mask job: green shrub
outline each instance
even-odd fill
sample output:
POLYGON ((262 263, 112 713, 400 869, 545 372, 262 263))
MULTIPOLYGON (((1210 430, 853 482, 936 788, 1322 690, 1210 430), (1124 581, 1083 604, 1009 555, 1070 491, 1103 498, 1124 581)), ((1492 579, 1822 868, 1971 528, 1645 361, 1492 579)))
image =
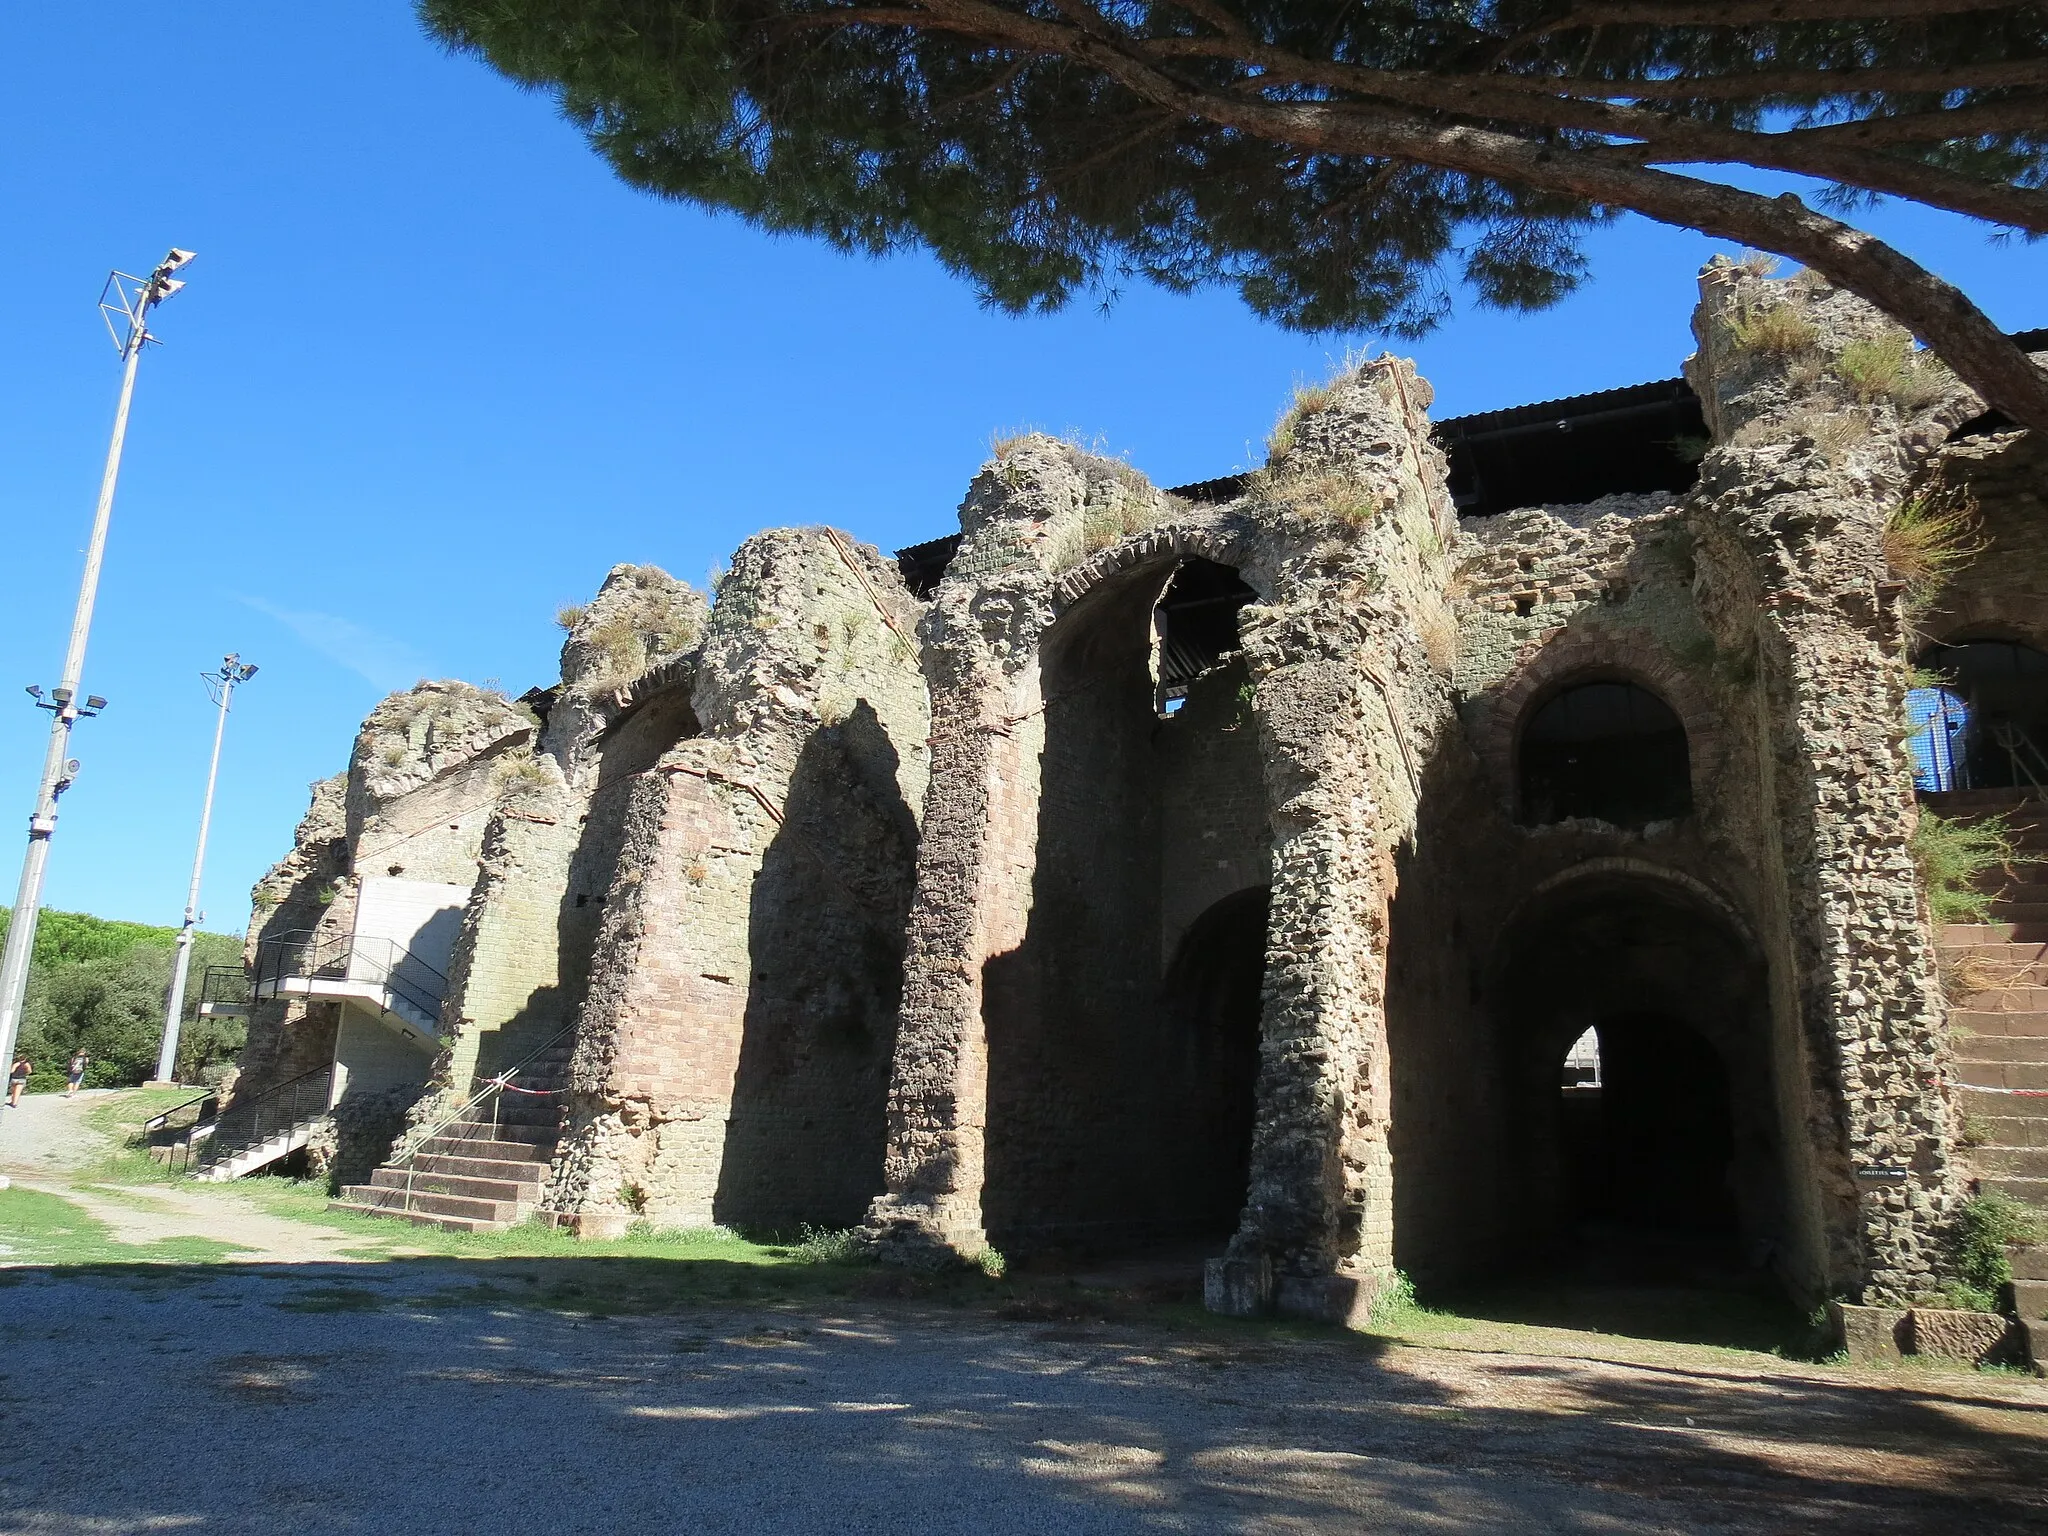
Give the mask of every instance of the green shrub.
POLYGON ((1946 1288, 1946 1299, 1963 1310, 1996 1311, 2002 1290, 2014 1277, 2006 1249, 2040 1240, 2043 1234, 2040 1217, 2029 1207, 1997 1191, 1985 1191, 1963 1204, 1951 1236, 1951 1251, 1956 1277, 1946 1288))
POLYGON ((1994 868, 2011 868, 2019 860, 2011 829, 2001 817, 1991 816, 1968 822, 1948 818, 1923 807, 1909 845, 1927 895, 1931 919, 1936 925, 1988 921, 1992 896, 1975 888, 1977 877, 1994 868))
POLYGON ((790 1256, 799 1262, 813 1264, 851 1264, 867 1262, 872 1256, 858 1229, 826 1229, 806 1223, 800 1229, 800 1240, 790 1248, 790 1256))

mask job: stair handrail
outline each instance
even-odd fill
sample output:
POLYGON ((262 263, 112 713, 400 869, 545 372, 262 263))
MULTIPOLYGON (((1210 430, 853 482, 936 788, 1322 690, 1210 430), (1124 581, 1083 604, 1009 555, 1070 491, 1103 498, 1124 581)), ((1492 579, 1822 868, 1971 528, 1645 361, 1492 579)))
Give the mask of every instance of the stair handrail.
MULTIPOLYGON (((500 1071, 459 1107, 423 1128, 406 1134, 399 1145, 403 1148, 381 1165, 386 1170, 406 1173, 405 1202, 401 1209, 410 1210, 414 1192, 413 1183, 417 1160, 426 1145, 437 1138, 451 1126, 464 1121, 486 1098, 501 1097, 510 1081, 534 1061, 574 1034, 576 1025, 572 1021, 514 1064, 500 1071)), ((513 1090, 554 1093, 561 1090, 513 1090)), ((496 1128, 496 1108, 494 1102, 492 1124, 496 1128)))
MULTIPOLYGON (((218 1099, 217 1090, 208 1090, 195 1098, 181 1102, 150 1117, 143 1122, 141 1129, 145 1133, 167 1128, 168 1122, 171 1117, 195 1106, 203 1106, 207 1101, 218 1099)), ((202 1109, 198 1119, 203 1120, 208 1118, 202 1109)))
POLYGON ((214 1135, 208 1139, 206 1150, 200 1161, 200 1173, 209 1170, 224 1159, 259 1144, 265 1137, 326 1114, 335 1069, 332 1062, 275 1085, 246 1100, 236 1099, 216 1118, 214 1135), (249 1112, 250 1124, 247 1134, 232 1142, 220 1135, 220 1127, 245 1107, 249 1112), (283 1117, 266 1124, 266 1111, 283 1102, 290 1106, 283 1117), (318 1110, 310 1116, 299 1112, 317 1086, 318 1110))
POLYGON ((446 976, 395 939, 346 931, 320 941, 317 929, 296 929, 265 939, 259 944, 252 993, 259 991, 266 977, 274 983, 287 977, 353 979, 377 984, 436 1021, 448 985, 446 976), (353 977, 359 962, 375 974, 353 977), (383 946, 383 958, 378 959, 375 946, 383 946))

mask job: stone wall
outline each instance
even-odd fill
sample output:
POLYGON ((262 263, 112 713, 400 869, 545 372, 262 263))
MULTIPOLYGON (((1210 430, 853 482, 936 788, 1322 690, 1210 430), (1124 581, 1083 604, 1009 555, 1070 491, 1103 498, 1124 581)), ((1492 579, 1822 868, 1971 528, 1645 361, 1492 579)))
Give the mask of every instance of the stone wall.
POLYGON ((550 1207, 598 1221, 639 1214, 680 1224, 724 1221, 766 1231, 854 1220, 880 1177, 883 1090, 900 979, 903 918, 925 776, 926 707, 911 632, 915 604, 886 560, 828 529, 764 533, 742 546, 720 587, 698 662, 694 712, 702 727, 642 771, 601 778, 592 813, 616 783, 619 846, 578 1029, 568 1128, 549 1194, 550 1207))

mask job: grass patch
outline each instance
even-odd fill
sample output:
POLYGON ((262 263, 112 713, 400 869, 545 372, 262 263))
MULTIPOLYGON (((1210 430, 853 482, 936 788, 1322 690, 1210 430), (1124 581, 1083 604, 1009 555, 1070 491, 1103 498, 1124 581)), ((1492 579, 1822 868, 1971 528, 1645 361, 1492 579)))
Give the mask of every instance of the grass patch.
POLYGON ((8 1251, 0 1257, 9 1263, 60 1267, 107 1264, 207 1264, 244 1250, 235 1245, 201 1237, 175 1237, 144 1244, 119 1243, 105 1224, 68 1199, 42 1191, 15 1187, 0 1191, 0 1244, 8 1251))
POLYGON ((1856 399, 1867 404, 1887 400, 1903 411, 1919 410, 1933 403, 1945 393, 1949 382, 1946 369, 1935 358, 1919 353, 1906 331, 1896 331, 1871 339, 1846 343, 1831 369, 1856 399))
POLYGON ((1969 821, 1952 819, 1922 807, 1909 845, 1928 898, 1930 917, 1935 925, 1988 922, 1993 895, 1976 888, 1979 877, 1994 868, 2010 869, 2021 860, 2013 841, 2013 831, 2002 817, 1991 816, 1969 821))
POLYGON ((1957 574, 1976 560, 1987 546, 1976 504, 1969 497, 1937 485, 1904 501, 1888 516, 1882 534, 1882 554, 1892 575, 1906 585, 1909 609, 1924 609, 1957 574))
POLYGON ((1788 302, 1762 306, 1745 303, 1730 320, 1730 336, 1739 350, 1786 360, 1811 352, 1820 341, 1819 329, 1796 307, 1788 302))

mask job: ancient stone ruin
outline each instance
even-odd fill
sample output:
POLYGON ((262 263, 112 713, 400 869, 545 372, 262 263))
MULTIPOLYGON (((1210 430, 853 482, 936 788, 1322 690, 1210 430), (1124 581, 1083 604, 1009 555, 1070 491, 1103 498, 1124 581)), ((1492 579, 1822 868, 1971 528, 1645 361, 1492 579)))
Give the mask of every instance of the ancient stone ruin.
POLYGON ((709 602, 652 567, 617 567, 587 609, 567 611, 560 682, 514 700, 456 683, 425 683, 370 715, 345 775, 319 785, 293 851, 259 886, 250 953, 255 1001, 238 1102, 313 1077, 332 1110, 297 1139, 352 1205, 460 1227, 545 1217, 596 1234, 643 1220, 778 1232, 851 1227, 898 1263, 1176 1252, 1205 1257, 1211 1307, 1356 1320, 1396 1268, 1426 1284, 1529 1262, 1579 1231, 1709 1235, 1801 1296, 1909 1304, 1941 1293, 1957 1214, 1977 1184, 2048 1191, 2048 1084, 2036 888, 1985 886, 1998 909, 1940 928, 1913 851, 1917 819, 2037 808, 2048 743, 2048 532, 2044 455, 1870 309, 1817 280, 1709 265, 1684 378, 1431 425, 1431 389, 1406 361, 1382 356, 1297 397, 1258 472, 1167 492, 1129 466, 1040 435, 1001 444, 961 502, 958 533, 888 558, 827 527, 771 530, 745 542, 709 602), (1916 737, 1906 701, 1932 693, 1953 708, 1916 737))

